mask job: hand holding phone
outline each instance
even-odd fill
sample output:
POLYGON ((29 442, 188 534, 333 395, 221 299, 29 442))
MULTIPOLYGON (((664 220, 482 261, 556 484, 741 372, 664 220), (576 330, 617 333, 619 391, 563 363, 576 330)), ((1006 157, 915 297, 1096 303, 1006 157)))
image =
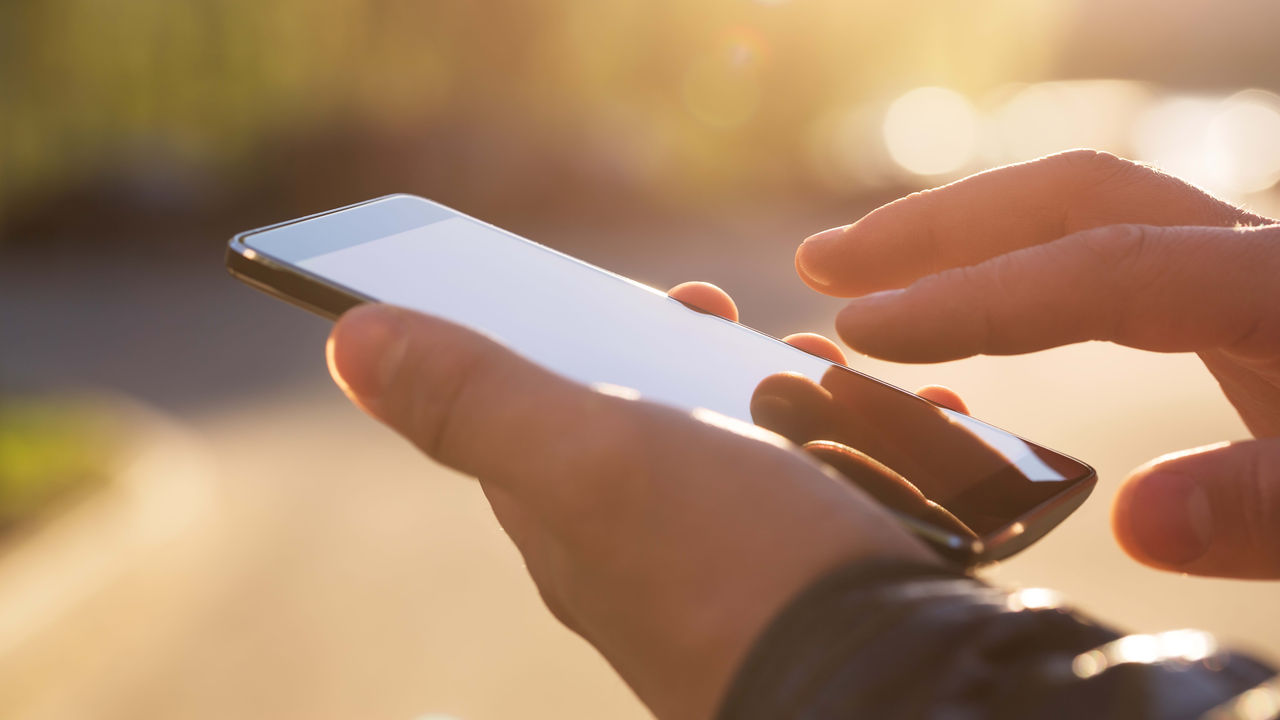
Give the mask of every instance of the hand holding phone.
POLYGON ((369 301, 393 302, 356 308, 338 321, 327 349, 332 370, 352 399, 439 461, 478 478, 500 522, 514 539, 552 612, 597 647, 659 717, 709 717, 751 641, 794 593, 840 565, 862 561, 938 564, 940 552, 968 565, 1009 555, 1038 537, 1082 501, 1094 482, 1088 466, 834 363, 421 199, 396 196, 239 236, 227 256, 233 273, 267 291, 330 317, 369 301))
MULTIPOLYGON (((638 378, 685 379, 685 385, 633 384, 658 403, 583 384, 582 371, 627 375, 617 355, 574 365, 509 328, 496 330, 468 310, 393 287, 404 248, 374 241, 438 223, 439 215, 402 219, 398 231, 354 221, 349 209, 266 230, 297 229, 263 245, 243 235, 228 259, 235 273, 273 293, 329 315, 376 297, 415 306, 502 339, 503 346, 445 319, 385 308, 360 309, 339 322, 330 345, 331 362, 358 401, 442 459, 477 475, 555 613, 600 649, 657 714, 707 717, 728 672, 776 600, 826 564, 868 558, 937 563, 903 528, 941 548, 964 546, 961 528, 885 510, 832 473, 835 466, 863 486, 883 484, 883 504, 934 500, 967 530, 990 530, 969 547, 968 563, 1007 555, 1039 536, 1078 503, 1093 483, 1085 465, 963 417, 963 407, 913 406, 910 394, 860 386, 862 376, 828 355, 824 365, 808 366, 742 326, 693 323, 652 298, 628 306, 641 288, 595 285, 570 258, 572 297, 600 299, 624 327, 650 331, 712 362, 638 378), (719 411, 769 427, 773 433, 688 407, 690 377, 709 387, 733 386, 719 411), (365 247, 335 266, 308 262, 347 247, 365 247), (772 359, 744 370, 732 362, 745 348, 772 359), (827 462, 816 466, 796 445, 827 462), (871 453, 912 475, 913 483, 871 453)), ((841 316, 840 330, 854 347, 903 359, 930 360, 979 352, 1016 352, 1076 340, 1105 314, 1106 294, 1062 292, 1070 259, 1106 260, 1096 243, 1149 238, 1138 258, 1175 260, 1176 271, 1118 297, 1143 323, 1109 327, 1116 341, 1157 349, 1198 349, 1216 375, 1275 383, 1267 336, 1256 332, 1226 346, 1215 332, 1269 303, 1241 307, 1238 301, 1266 294, 1269 265, 1256 261, 1275 227, 1249 232, 1229 227, 1241 214, 1199 192, 1113 158, 1093 161, 1076 152, 987 173, 879 210, 822 250, 835 256, 902 255, 872 276, 856 276, 870 262, 831 263, 843 273, 804 276, 824 293, 857 295, 881 285, 897 288, 938 269, 978 262, 971 272, 941 272, 889 297, 867 297, 841 316), (992 276, 1012 267, 1038 281, 1019 285, 1018 301, 988 306, 992 276), (885 250, 899 241, 936 237, 919 224, 948 228, 944 249, 956 257, 885 250), (986 307, 1010 310, 980 334, 956 318, 986 307), (1108 188, 1099 198, 1053 197, 1065 175, 1077 187, 1108 188), (1081 233, 1035 213, 1007 213, 1006 202, 1084 223, 1081 233), (938 301, 949 305, 924 325, 900 321, 938 301), (1033 314, 1046 306, 1071 321, 1047 325, 1033 314), (1193 287, 1207 292, 1160 295, 1165 304, 1149 302, 1150 287, 1166 292, 1193 287), (1246 279, 1245 292, 1221 284, 1224 269, 1246 279), (1132 221, 1178 225, 1171 233, 1154 226, 1098 227, 1132 221), (1057 241, 1045 230, 1073 233, 1057 241)), ((1274 548, 1231 528, 1216 534, 1191 571, 1259 577, 1274 572, 1274 548)), ((1204 471, 1231 469, 1276 448, 1263 437, 1255 442, 1211 447, 1152 465, 1204 471)), ((1275 504, 1240 507, 1235 489, 1266 478, 1240 472, 1215 475, 1214 516, 1236 510, 1243 529, 1275 504)), ((537 324, 561 351, 596 336, 590 323, 565 322, 568 312, 537 324)), ((1255 434, 1274 430, 1274 407, 1223 381, 1255 434)), ((1140 488, 1159 485, 1148 467, 1130 480, 1140 488)), ((1153 509, 1173 519, 1187 508, 1156 502, 1153 509)), ((1117 513, 1142 513, 1122 494, 1117 513)), ((416 242, 428 246, 443 236, 419 233, 416 242)), ((459 269, 446 252, 441 267, 459 269)), ((1131 529, 1116 525, 1123 543, 1131 529)))
POLYGON ((578 383, 617 385, 637 391, 642 398, 687 411, 710 410, 741 421, 765 424, 799 444, 827 450, 842 446, 841 462, 861 457, 897 474, 900 485, 946 511, 946 522, 931 523, 912 510, 890 506, 901 522, 945 556, 968 565, 1002 559, 1035 541, 1083 502, 1095 482, 1092 468, 1068 457, 730 321, 698 311, 657 292, 421 198, 392 196, 247 233, 233 239, 227 258, 232 272, 262 289, 331 317, 361 302, 382 301, 416 309, 489 335, 528 359, 578 383))
POLYGON ((444 320, 385 305, 369 305, 349 312, 336 324, 327 349, 332 373, 354 401, 440 462, 477 477, 497 517, 520 550, 542 596, 557 618, 596 646, 658 717, 711 717, 733 671, 764 626, 796 592, 830 570, 860 560, 936 563, 940 560, 875 503, 829 469, 761 428, 708 412, 688 413, 611 388, 590 388, 550 372, 486 337, 444 320))
MULTIPOLYGON (((883 505, 902 514, 961 537, 977 538, 975 533, 949 511, 931 500, 913 483, 857 447, 869 448, 861 438, 845 435, 841 442, 821 437, 842 437, 834 425, 850 425, 849 408, 838 407, 833 395, 806 377, 792 373, 778 373, 764 379, 752 394, 751 411, 753 423, 782 435, 832 467, 883 505)), ((687 282, 672 288, 667 295, 690 306, 734 322, 740 318, 732 298, 720 288, 705 282, 687 282)), ((811 333, 796 333, 783 338, 783 342, 839 365, 847 364, 846 356, 837 344, 824 336, 811 333)), ((926 386, 916 392, 937 406, 960 414, 968 414, 967 406, 952 390, 939 386, 926 386)), ((886 414, 881 420, 891 421, 893 414, 911 410, 915 405, 901 407, 890 398, 890 402, 881 408, 865 407, 865 414, 875 416, 882 411, 886 414)), ((980 454, 989 452, 984 444, 976 444, 974 450, 980 454)), ((950 433, 950 425, 941 428, 943 438, 950 433)), ((840 375, 832 373, 833 384, 840 384, 840 375)))

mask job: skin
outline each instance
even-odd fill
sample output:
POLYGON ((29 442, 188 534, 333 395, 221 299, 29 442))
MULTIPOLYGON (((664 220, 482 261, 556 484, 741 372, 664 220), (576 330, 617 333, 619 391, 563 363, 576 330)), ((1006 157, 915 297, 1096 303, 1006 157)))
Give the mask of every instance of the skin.
MULTIPOLYGON (((605 388, 588 388, 552 374, 474 332, 438 319, 391 306, 367 305, 346 313, 334 327, 328 346, 329 367, 338 383, 356 404, 409 439, 434 460, 478 478, 496 516, 522 554, 542 597, 556 617, 595 646, 658 717, 679 719, 712 717, 733 673, 756 636, 790 598, 821 575, 847 563, 870 559, 933 563, 938 559, 855 485, 775 433, 711 413, 685 413, 605 388)), ((805 336, 795 342, 832 351, 830 342, 805 336)))
MULTIPOLYGON (((845 563, 870 559, 933 563, 938 560, 853 483, 777 434, 710 413, 685 413, 636 399, 617 389, 585 387, 554 375, 466 328, 399 308, 369 304, 346 313, 333 328, 326 351, 334 380, 357 405, 410 440, 436 461, 476 477, 553 614, 595 646, 659 718, 709 718, 753 639, 792 596, 822 574, 845 563)), ((1280 576, 1280 333, 1280 226, 1227 205, 1173 178, 1100 153, 1073 152, 986 173, 882 207, 857 223, 813 236, 798 250, 797 266, 806 282, 825 294, 858 297, 838 318, 838 332, 855 349, 891 359, 924 363, 982 353, 1026 352, 1084 339, 1105 339, 1158 351, 1198 351, 1258 439, 1160 459, 1131 476, 1116 500, 1115 531, 1122 545, 1143 562, 1181 571, 1249 577, 1280 576), (1170 552, 1186 552, 1188 510, 1208 539, 1196 556, 1168 562, 1170 552)), ((672 289, 673 297, 735 320, 733 299, 713 286, 697 282, 672 289)), ((840 347, 820 336, 800 333, 787 342, 840 362, 840 347)), ((918 391, 937 403, 965 412, 963 401, 944 387, 918 391)), ((874 462, 859 462, 856 474, 891 472, 874 462)))
MULTIPOLYGON (((921 520, 960 535, 973 535, 972 531, 945 509, 929 500, 914 484, 871 456, 849 445, 821 440, 805 441, 816 434, 805 431, 808 421, 816 420, 825 431, 841 424, 853 415, 842 407, 831 407, 831 394, 802 376, 784 373, 764 379, 757 388, 752 400, 752 415, 756 424, 790 439, 859 487, 878 502, 921 520), (761 413, 768 409, 761 400, 766 396, 785 398, 786 413, 761 413)), ((688 282, 676 286, 669 291, 669 296, 703 311, 734 321, 739 320, 736 305, 730 296, 718 287, 704 282, 688 282)), ((837 344, 824 336, 813 333, 796 333, 783 338, 789 344, 834 362, 845 363, 847 358, 837 344)), ((895 413, 900 416, 904 406, 892 400, 888 406, 876 409, 873 397, 862 397, 858 403, 866 412, 855 413, 860 417, 871 416, 875 426, 892 426, 895 413)), ((959 412, 967 413, 967 408, 955 393, 942 386, 928 386, 918 391, 922 396, 959 412)), ((966 436, 963 445, 965 449, 985 447, 966 436)), ((943 421, 937 431, 952 432, 951 424, 943 421)), ((917 422, 928 418, 914 417, 917 422)))
POLYGON ((837 330, 846 343, 863 353, 903 362, 934 362, 982 354, 1018 354, 1086 340, 1105 340, 1156 352, 1197 352, 1255 438, 1188 450, 1156 459, 1134 471, 1120 489, 1113 506, 1113 530, 1120 545, 1137 560, 1157 568, 1194 574, 1242 578, 1280 578, 1280 224, 1218 200, 1175 178, 1101 152, 1073 151, 1002 168, 895 201, 851 225, 822 232, 806 240, 797 253, 797 268, 806 284, 829 295, 856 297, 837 317, 837 330))

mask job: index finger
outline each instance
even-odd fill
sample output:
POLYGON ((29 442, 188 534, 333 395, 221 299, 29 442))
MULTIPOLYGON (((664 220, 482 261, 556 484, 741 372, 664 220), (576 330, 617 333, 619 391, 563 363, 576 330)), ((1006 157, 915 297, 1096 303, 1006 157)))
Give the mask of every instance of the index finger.
POLYGON ((1172 176, 1107 153, 1090 150, 1072 150, 1029 162, 990 170, 935 189, 916 193, 881 207, 851 225, 822 232, 807 239, 797 251, 796 264, 799 274, 811 287, 826 294, 849 297, 908 285, 915 280, 951 268, 968 266, 1018 249, 1044 243, 1082 230, 1122 223, 1168 226, 1186 225, 1230 227, 1239 224, 1267 224, 1270 220, 1240 210, 1172 176))

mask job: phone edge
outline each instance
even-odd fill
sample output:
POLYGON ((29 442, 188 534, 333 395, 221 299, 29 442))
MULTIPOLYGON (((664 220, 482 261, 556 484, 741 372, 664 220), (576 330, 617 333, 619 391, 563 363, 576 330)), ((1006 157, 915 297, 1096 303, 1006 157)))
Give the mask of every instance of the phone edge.
POLYGON ((1000 530, 990 534, 991 542, 984 547, 975 561, 974 565, 985 565, 995 563, 1012 556, 1043 539, 1054 528, 1062 523, 1090 497, 1097 484, 1098 476, 1095 468, 1085 463, 1080 463, 1090 469, 1090 474, 1078 482, 1065 492, 1036 506, 1023 515, 1000 530))
MULTIPOLYGON (((237 233, 228 243, 224 262, 231 275, 261 292, 333 321, 351 307, 376 300, 334 283, 325 283, 248 246, 243 240, 249 236, 398 197, 409 197, 435 205, 496 230, 530 243, 638 287, 660 294, 653 288, 496 226, 433 200, 408 193, 392 193, 339 207, 237 233), (303 297, 317 298, 322 304, 311 302, 303 297)), ((946 559, 970 569, 994 563, 1011 556, 1035 543, 1082 505, 1091 494, 1097 480, 1097 469, 1075 457, 1032 441, 979 419, 972 419, 1035 446, 1065 457, 1089 470, 1066 495, 1044 502, 991 536, 992 542, 955 535, 884 506, 905 527, 946 559)), ((909 395, 921 396, 841 363, 835 363, 854 373, 909 395)), ((774 341, 782 340, 750 326, 725 320, 774 341)))
POLYGON ((334 284, 323 283, 295 270, 271 257, 248 246, 244 241, 248 236, 346 211, 354 208, 397 197, 418 197, 405 193, 393 193, 386 195, 237 233, 228 243, 224 256, 224 264, 230 275, 259 291, 330 320, 335 320, 346 310, 374 299, 334 284), (303 298, 316 298, 319 304, 303 298))

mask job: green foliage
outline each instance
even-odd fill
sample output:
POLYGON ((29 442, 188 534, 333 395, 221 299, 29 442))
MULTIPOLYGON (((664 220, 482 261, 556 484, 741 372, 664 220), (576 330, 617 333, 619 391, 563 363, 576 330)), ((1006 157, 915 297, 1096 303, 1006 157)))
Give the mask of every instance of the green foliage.
POLYGON ((83 410, 61 404, 26 400, 16 402, 0 398, 0 468, 0 533, 36 516, 56 501, 74 491, 104 481, 108 472, 106 439, 102 431, 102 420, 83 410))
POLYGON ((663 176, 646 179, 658 191, 686 194, 704 180, 724 185, 796 174, 812 123, 826 110, 922 83, 982 88, 1014 71, 1025 80, 1046 64, 1060 0, 990 0, 981 10, 949 0, 878 2, 727 0, 693 3, 682 0, 323 0, 8 0, 0 5, 0 211, 24 195, 89 178, 107 168, 158 155, 224 179, 253 172, 257 154, 265 144, 315 128, 356 125, 376 133, 407 135, 431 127, 468 128, 461 141, 515 134, 521 147, 540 146, 564 155, 617 145, 611 153, 666 167, 663 176))

